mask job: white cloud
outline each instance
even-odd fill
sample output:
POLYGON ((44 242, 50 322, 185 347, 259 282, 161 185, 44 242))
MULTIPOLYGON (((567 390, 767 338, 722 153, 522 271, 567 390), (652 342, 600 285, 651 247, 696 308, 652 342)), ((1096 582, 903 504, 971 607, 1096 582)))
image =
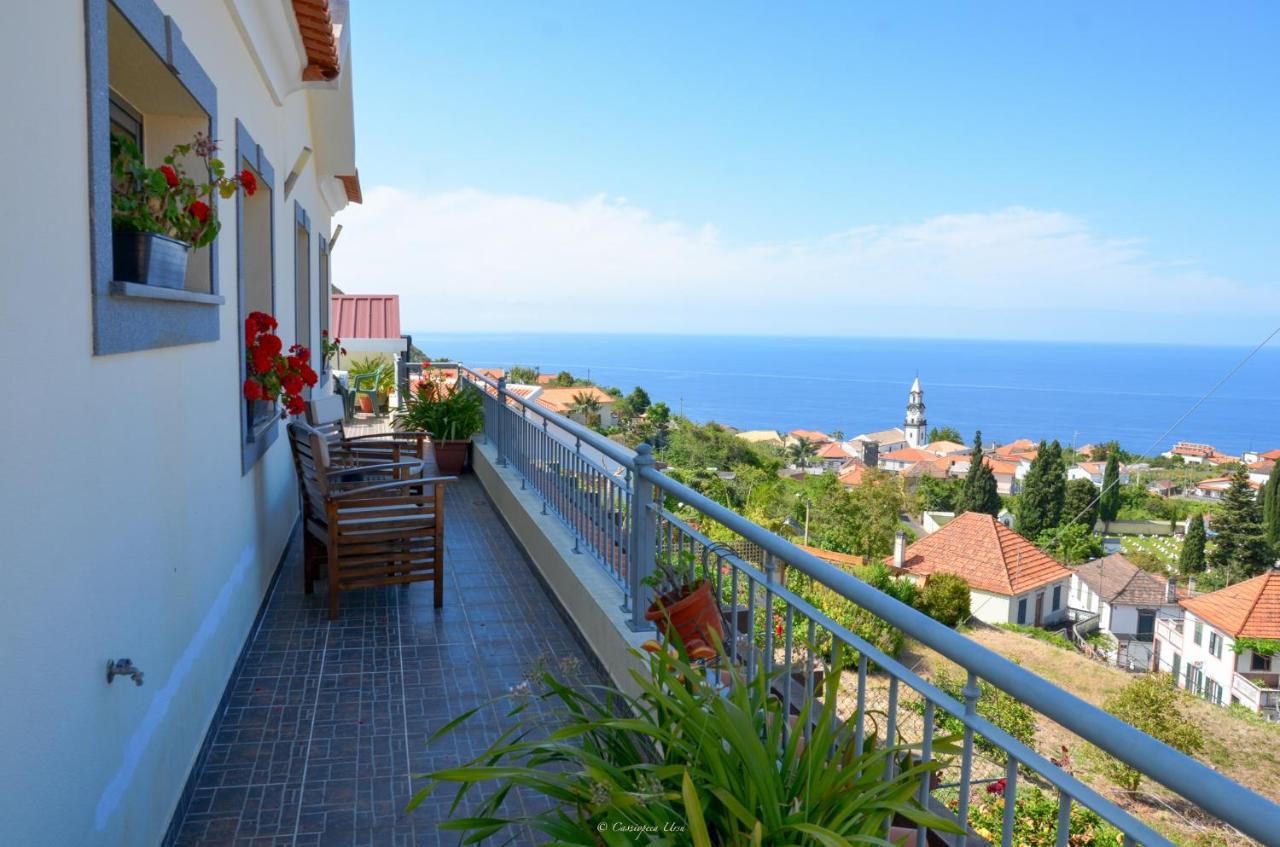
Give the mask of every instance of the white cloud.
POLYGON ((1280 294, 1273 288, 1250 287, 1198 270, 1193 263, 1155 262, 1135 240, 1102 237, 1071 214, 1023 208, 944 215, 905 225, 858 227, 827 235, 779 243, 731 244, 711 225, 695 228, 655 218, 643 210, 600 195, 573 204, 469 190, 425 195, 379 186, 341 216, 345 234, 334 253, 334 281, 346 291, 400 293, 404 328, 415 331, 614 331, 929 336, 1242 343, 1280 308, 1280 294))

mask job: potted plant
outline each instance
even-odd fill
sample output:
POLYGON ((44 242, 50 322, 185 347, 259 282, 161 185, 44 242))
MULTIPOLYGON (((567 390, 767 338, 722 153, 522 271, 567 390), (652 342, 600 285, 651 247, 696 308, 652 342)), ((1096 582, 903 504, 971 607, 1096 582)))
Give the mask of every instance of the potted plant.
POLYGON ((654 589, 655 597, 645 613, 645 618, 657 624, 669 639, 673 631, 685 646, 691 648, 697 641, 709 645, 714 644, 710 633, 714 632, 716 641, 722 640, 724 635, 722 619, 718 601, 709 582, 698 577, 693 553, 682 551, 675 556, 658 556, 654 573, 645 579, 645 583, 654 589))
POLYGON ((239 188, 252 197, 258 187, 253 173, 246 169, 236 176, 227 177, 222 161, 214 157, 218 144, 199 132, 191 143, 176 145, 158 169, 146 166, 136 142, 125 136, 112 134, 112 179, 113 279, 178 289, 184 288, 190 248, 211 244, 220 229, 213 194, 230 199, 239 188), (199 158, 205 173, 198 182, 186 173, 183 160, 191 154, 199 158))
MULTIPOLYGON (((563 845, 756 845, 763 847, 915 843, 915 824, 939 833, 961 833, 957 823, 923 809, 918 797, 921 781, 947 764, 944 758, 897 767, 917 745, 884 743, 869 731, 860 747, 855 721, 838 718, 842 658, 838 649, 821 700, 811 699, 789 720, 763 671, 749 679, 721 653, 721 673, 709 679, 705 669, 665 649, 649 655, 647 671, 631 670, 639 694, 629 695, 613 685, 589 685, 544 671, 529 675, 503 699, 513 703, 496 741, 470 760, 423 775, 428 782, 409 802, 412 811, 442 785, 457 785, 453 808, 459 809, 475 787, 485 785, 484 793, 439 828, 459 832, 465 844, 496 836, 516 840, 524 827, 563 845), (505 808, 506 799, 523 797, 505 808)), ((484 706, 458 717, 432 736, 430 744, 461 730, 470 737, 472 721, 493 721, 484 706)), ((933 755, 949 757, 960 751, 954 737, 933 739, 933 755)), ((562 663, 561 676, 574 673, 573 663, 562 663)))
POLYGON ((355 398, 361 412, 378 413, 386 408, 388 395, 394 384, 394 368, 388 360, 381 356, 370 356, 359 359, 353 359, 348 367, 350 389, 357 391, 355 398), (376 402, 368 392, 376 392, 376 402))
POLYGON ((456 475, 461 472, 465 464, 470 437, 483 429, 484 421, 483 403, 478 392, 464 387, 460 381, 450 385, 436 373, 427 374, 414 388, 405 408, 393 415, 393 425, 399 431, 423 431, 431 433, 436 462, 441 474, 456 475))
POLYGON ((252 312, 245 319, 246 378, 242 389, 247 405, 249 431, 252 432, 257 404, 261 402, 272 403, 281 397, 287 414, 298 416, 305 412, 304 387, 314 387, 319 377, 309 365, 310 353, 308 349, 297 344, 290 347, 286 356, 282 351, 282 341, 275 333, 278 324, 274 316, 261 312, 252 312))

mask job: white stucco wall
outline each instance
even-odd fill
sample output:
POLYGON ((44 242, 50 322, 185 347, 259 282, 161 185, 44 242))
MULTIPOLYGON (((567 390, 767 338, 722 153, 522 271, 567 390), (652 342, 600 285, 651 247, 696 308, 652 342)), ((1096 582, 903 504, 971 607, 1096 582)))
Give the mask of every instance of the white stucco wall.
MULTIPOLYGON (((5 589, 0 595, 0 674, 10 685, 0 702, 4 754, 0 758, 0 843, 29 845, 152 845, 162 836, 295 519, 298 502, 284 433, 250 473, 241 476, 238 360, 241 331, 236 300, 235 205, 221 202, 222 234, 214 245, 220 260, 220 341, 117 355, 93 357, 90 296, 84 3, 8 3, 0 62, 6 80, 6 112, 15 117, 0 135, 0 153, 11 164, 5 183, 11 203, 0 237, 4 279, 0 289, 0 357, 12 366, 35 362, 46 387, 6 406, 2 433, 13 448, 6 455, 0 513, 5 589), (106 662, 128 656, 146 673, 145 686, 105 681, 106 662)), ((166 0, 160 6, 178 22, 187 44, 218 87, 218 137, 233 162, 236 118, 243 120, 276 169, 276 312, 287 347, 293 334, 293 201, 301 202, 312 218, 311 267, 316 268, 317 235, 330 232, 330 213, 309 166, 286 202, 282 182, 302 145, 321 146, 312 136, 307 94, 297 92, 275 106, 224 3, 166 0)))
POLYGON ((978 590, 971 588, 971 615, 988 624, 1017 623, 1017 612, 1019 600, 1026 598, 1027 602, 1025 625, 1034 625, 1035 597, 1043 592, 1044 602, 1041 624, 1045 626, 1056 624, 1067 618, 1069 579, 1065 578, 1061 580, 1012 597, 978 590), (1060 604, 1057 610, 1052 610, 1052 596, 1055 585, 1061 589, 1060 604))

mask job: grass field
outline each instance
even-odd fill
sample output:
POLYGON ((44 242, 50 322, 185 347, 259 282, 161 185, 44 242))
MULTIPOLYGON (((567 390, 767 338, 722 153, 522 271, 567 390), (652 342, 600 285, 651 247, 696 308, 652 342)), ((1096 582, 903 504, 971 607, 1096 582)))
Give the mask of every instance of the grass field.
POLYGON ((1180 539, 1169 537, 1162 538, 1152 537, 1126 536, 1121 538, 1121 549, 1124 554, 1129 555, 1135 552, 1142 552, 1154 557, 1165 564, 1176 568, 1181 549, 1182 543, 1180 539))

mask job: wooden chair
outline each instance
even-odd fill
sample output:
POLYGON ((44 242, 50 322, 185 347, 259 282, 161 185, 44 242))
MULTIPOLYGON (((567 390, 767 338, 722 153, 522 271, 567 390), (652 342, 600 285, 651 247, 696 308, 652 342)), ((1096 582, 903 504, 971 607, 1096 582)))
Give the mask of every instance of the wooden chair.
POLYGON ((346 435, 343 399, 335 394, 310 400, 307 407, 308 423, 323 434, 329 443, 331 454, 345 453, 355 458, 367 458, 383 461, 397 461, 410 456, 421 458, 426 457, 426 445, 431 434, 424 432, 392 432, 353 436, 346 435))
MULTIPOLYGON (((314 581, 322 576, 325 570, 327 521, 323 501, 317 500, 314 486, 307 485, 307 480, 319 474, 311 444, 311 435, 321 433, 296 419, 288 425, 287 430, 298 481, 304 522, 303 545, 304 567, 304 589, 306 594, 313 593, 314 581)), ((334 465, 335 457, 331 452, 327 473, 333 484, 355 486, 372 484, 421 475, 424 464, 420 458, 400 459, 398 454, 393 461, 384 461, 381 455, 340 454, 348 460, 343 464, 334 465)))
MULTIPOLYGON (((313 428, 307 435, 311 462, 301 464, 306 495, 313 508, 307 523, 308 534, 324 545, 330 619, 338 617, 341 592, 361 588, 426 581, 434 582, 434 607, 443 605, 444 547, 444 484, 453 477, 402 476, 383 483, 349 479, 352 474, 369 473, 370 466, 330 469, 329 441, 313 428)), ((382 469, 402 475, 404 470, 382 469)))

